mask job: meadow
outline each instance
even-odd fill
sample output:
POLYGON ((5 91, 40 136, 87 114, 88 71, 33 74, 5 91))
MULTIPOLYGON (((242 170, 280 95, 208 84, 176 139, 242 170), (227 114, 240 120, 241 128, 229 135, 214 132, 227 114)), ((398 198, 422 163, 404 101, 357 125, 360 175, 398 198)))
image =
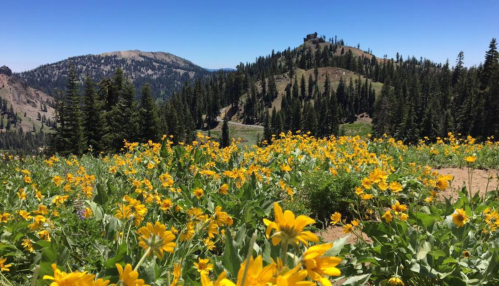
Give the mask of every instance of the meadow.
POLYGON ((462 138, 451 134, 432 143, 422 140, 416 145, 409 146, 386 136, 379 138, 343 136, 320 139, 299 133, 281 135, 260 146, 238 146, 235 142, 227 148, 220 148, 218 143, 201 134, 192 144, 174 145, 166 135, 161 142, 141 144, 126 142, 121 154, 77 157, 16 157, 5 153, 0 162, 0 284, 6 285, 346 285, 499 285, 499 228, 498 178, 492 175, 488 178, 487 189, 478 191, 465 187, 451 192, 452 176, 438 173, 442 167, 458 167, 468 170, 470 187, 474 169, 493 169, 499 167, 499 143, 491 141, 477 143, 472 137, 462 138), (325 241, 321 233, 332 227, 340 227, 347 236, 334 241, 325 241))

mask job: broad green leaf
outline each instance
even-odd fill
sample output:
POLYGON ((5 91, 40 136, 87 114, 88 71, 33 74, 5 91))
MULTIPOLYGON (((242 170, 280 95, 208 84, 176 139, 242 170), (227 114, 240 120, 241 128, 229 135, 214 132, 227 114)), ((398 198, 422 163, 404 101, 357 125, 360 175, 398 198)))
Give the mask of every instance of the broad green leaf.
POLYGON ((222 261, 224 266, 228 271, 231 275, 233 277, 237 277, 237 273, 238 273, 242 260, 239 256, 237 252, 237 250, 234 244, 234 240, 230 232, 231 231, 226 231, 224 254, 222 258, 222 261))
POLYGON ((333 242, 333 247, 327 251, 324 255, 325 256, 336 256, 340 253, 342 249, 345 245, 347 241, 351 234, 348 235, 333 242))
POLYGON ((420 247, 417 254, 416 258, 419 260, 420 260, 426 257, 427 254, 431 251, 432 247, 431 243, 427 241, 425 241, 420 247))
POLYGON ((126 254, 127 254, 127 246, 125 243, 121 243, 123 244, 119 245, 117 253, 112 258, 108 259, 105 263, 105 267, 108 269, 114 269, 116 268, 115 264, 120 264, 123 262, 124 262, 126 254))
POLYGON ((447 256, 445 252, 441 250, 432 250, 434 251, 430 251, 428 254, 432 256, 434 259, 438 259, 439 257, 443 257, 447 256))
POLYGON ((97 186, 97 194, 94 199, 94 203, 95 202, 100 205, 104 205, 108 200, 108 196, 106 190, 105 192, 104 186, 100 183, 98 183, 97 186))
POLYGON ((342 285, 353 285, 355 286, 360 285, 364 285, 369 279, 371 275, 372 274, 363 274, 365 275, 360 275, 351 277, 346 280, 342 285))

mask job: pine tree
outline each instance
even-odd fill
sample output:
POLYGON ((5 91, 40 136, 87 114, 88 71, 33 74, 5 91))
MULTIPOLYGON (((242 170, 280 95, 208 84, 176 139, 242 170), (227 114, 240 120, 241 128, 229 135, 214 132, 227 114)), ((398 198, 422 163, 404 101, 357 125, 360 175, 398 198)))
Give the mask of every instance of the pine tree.
POLYGON ((308 101, 305 105, 304 110, 304 114, 303 116, 305 119, 303 123, 303 127, 304 131, 312 133, 310 134, 312 135, 316 135, 317 133, 318 124, 315 110, 308 101))
POLYGON ((144 142, 151 140, 155 142, 159 141, 159 135, 160 123, 157 111, 155 102, 152 96, 152 91, 150 86, 147 82, 142 88, 142 92, 141 103, 139 113, 139 141, 144 142))
POLYGON ((116 151, 120 150, 123 146, 124 140, 131 142, 137 139, 138 126, 137 121, 137 114, 135 98, 135 87, 131 81, 127 80, 124 84, 122 96, 116 105, 112 109, 110 117, 111 124, 110 125, 110 140, 111 148, 116 151))
POLYGON ((84 135, 83 116, 80 107, 81 103, 78 89, 78 80, 75 69, 71 65, 68 77, 66 89, 66 93, 64 97, 64 127, 68 129, 62 133, 64 141, 61 152, 65 154, 71 153, 77 155, 81 155, 86 149, 86 140, 84 135))
POLYGON ((272 134, 273 134, 272 129, 275 129, 276 127, 277 126, 273 126, 274 124, 276 125, 278 124, 273 122, 277 119, 274 116, 276 116, 275 109, 273 109, 273 117, 272 124, 273 124, 272 127, 269 120, 269 116, 268 112, 265 113, 264 124, 264 130, 263 139, 267 141, 269 143, 271 142, 272 134))
POLYGON ((221 146, 224 148, 229 146, 230 144, 230 139, 228 122, 228 118, 226 115, 224 118, 222 129, 222 131, 221 146))
POLYGON ((103 151, 106 147, 104 140, 107 128, 107 124, 105 116, 103 103, 98 99, 95 85, 90 76, 87 76, 85 82, 84 104, 83 109, 84 128, 87 141, 87 146, 91 146, 95 153, 103 151))
POLYGON ((304 74, 302 74, 300 87, 301 95, 302 98, 306 98, 307 94, 306 93, 306 83, 304 74))
POLYGON ((397 137, 401 138, 405 143, 417 143, 419 136, 419 130, 416 123, 416 117, 412 100, 410 100, 407 105, 404 111, 404 116, 402 120, 402 123, 398 131, 397 137))
POLYGON ((337 99, 337 95, 333 92, 330 97, 329 100, 328 121, 329 129, 330 133, 327 135, 338 135, 339 131, 340 119, 341 121, 339 107, 337 99))
MULTIPOLYGON (((493 38, 489 46, 489 50, 487 51, 482 73, 480 78, 481 82, 481 97, 483 97, 483 102, 484 106, 477 106, 477 116, 481 116, 480 112, 484 111, 485 115, 482 119, 476 118, 488 127, 479 133, 484 133, 485 136, 494 136, 499 139, 499 54, 497 50, 497 43, 495 38, 493 38)), ((480 104, 479 102, 474 105, 480 104)))
POLYGON ((114 74, 113 83, 109 82, 108 90, 107 91, 106 106, 106 110, 111 110, 119 101, 123 93, 125 82, 123 70, 119 67, 115 70, 115 76, 114 74))
POLYGON ((308 84, 308 96, 312 96, 314 89, 314 84, 315 86, 312 76, 312 74, 309 75, 308 84))
POLYGON ((293 113, 292 118, 292 131, 296 131, 301 130, 302 124, 302 111, 301 104, 300 100, 296 99, 293 100, 292 113, 293 113))
POLYGON ((481 85, 481 89, 484 90, 489 86, 490 82, 490 80, 495 70, 498 63, 499 58, 499 54, 497 50, 497 42, 495 38, 493 38, 490 43, 489 48, 489 49, 486 53, 485 61, 483 67, 483 69, 480 76, 481 85))
POLYGON ((373 128, 378 136, 381 136, 385 134, 389 134, 390 128, 390 108, 391 88, 389 84, 385 83, 383 86, 380 97, 376 99, 374 109, 375 111, 372 123, 373 124, 373 128))
POLYGON ((294 85, 293 83, 292 91, 293 99, 297 99, 299 96, 299 90, 298 81, 295 75, 294 85))

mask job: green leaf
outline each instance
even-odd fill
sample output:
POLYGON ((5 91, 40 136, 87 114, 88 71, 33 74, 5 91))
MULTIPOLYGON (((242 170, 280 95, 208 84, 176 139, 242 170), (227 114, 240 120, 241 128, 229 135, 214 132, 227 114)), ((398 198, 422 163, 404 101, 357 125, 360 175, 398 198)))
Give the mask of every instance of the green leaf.
POLYGON ((419 261, 420 260, 426 257, 427 254, 431 251, 432 247, 431 243, 427 241, 426 240, 420 248, 419 249, 416 257, 419 261))
POLYGON ((325 256, 336 256, 340 253, 342 249, 345 245, 347 241, 351 234, 348 235, 333 242, 333 247, 327 251, 324 255, 325 256))
POLYGON ((409 214, 416 219, 418 221, 427 229, 431 229, 436 221, 440 218, 438 215, 428 214, 420 212, 413 212, 409 214))
POLYGON ((45 262, 55 263, 57 259, 58 255, 58 254, 57 250, 54 245, 49 246, 51 247, 47 247, 42 250, 42 261, 45 262))
POLYGON ((115 264, 117 263, 120 264, 125 261, 125 257, 127 253, 127 245, 124 243, 120 245, 119 244, 118 251, 115 256, 109 259, 105 262, 105 267, 108 269, 114 269, 116 268, 115 264))
POLYGON ((102 207, 99 206, 94 202, 87 200, 86 202, 89 206, 92 211, 93 215, 94 218, 98 221, 102 220, 104 216, 104 212, 102 208, 102 207))
POLYGON ((106 238, 109 240, 113 240, 115 236, 115 234, 117 227, 118 223, 118 219, 114 218, 115 217, 110 217, 110 219, 106 227, 106 238))
POLYGON ((108 197, 107 193, 104 189, 104 186, 100 183, 98 183, 97 186, 97 194, 94 199, 94 203, 95 202, 98 204, 103 205, 108 201, 108 197))
POLYGON ((160 153, 160 157, 165 159, 166 158, 168 157, 168 151, 167 144, 167 140, 164 140, 161 147, 160 153))
POLYGON ((445 252, 441 250, 432 250, 434 251, 430 251, 428 254, 432 256, 434 259, 438 259, 439 257, 443 257, 447 256, 445 252))
POLYGON ((63 246, 61 246, 59 250, 59 254, 57 258, 57 265, 65 265, 68 261, 70 257, 70 250, 67 248, 63 246), (62 248, 62 252, 61 250, 62 248))
POLYGON ((372 274, 363 274, 365 275, 360 275, 351 277, 345 281, 342 285, 364 285, 369 279, 371 275, 372 274))
POLYGON ((442 262, 443 265, 448 264, 455 264, 459 262, 455 259, 451 257, 450 257, 446 259, 442 262))
POLYGON ((271 263, 272 263, 271 251, 271 247, 269 241, 270 240, 265 239, 264 241, 264 245, 263 250, 262 257, 264 261, 270 264, 271 263))
POLYGON ((54 276, 54 272, 51 266, 52 263, 50 262, 42 262, 39 264, 40 268, 38 274, 37 286, 38 285, 47 285, 45 284, 46 280, 42 280, 43 276, 47 275, 52 276, 54 276))
POLYGON ((245 223, 251 224, 250 223, 254 222, 253 218, 254 214, 254 211, 252 206, 250 206, 246 209, 244 219, 245 223))
POLYGON ((363 230, 369 237, 376 237, 381 241, 385 239, 383 238, 390 234, 390 230, 388 226, 387 225, 383 223, 371 222, 367 222, 364 227, 363 230))
POLYGON ((116 193, 116 189, 117 190, 115 186, 112 184, 110 180, 108 180, 107 183, 108 190, 108 194, 112 194, 116 193))
POLYGON ((225 247, 224 254, 222 260, 223 265, 228 271, 230 273, 232 277, 237 277, 237 274, 239 270, 242 259, 240 258, 234 245, 234 241, 230 231, 226 231, 225 243, 225 247))

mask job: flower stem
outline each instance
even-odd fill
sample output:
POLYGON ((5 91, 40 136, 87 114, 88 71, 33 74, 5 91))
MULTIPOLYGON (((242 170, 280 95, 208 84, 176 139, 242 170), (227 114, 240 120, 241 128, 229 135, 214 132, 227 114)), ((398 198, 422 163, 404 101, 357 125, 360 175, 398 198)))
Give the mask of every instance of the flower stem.
POLYGON ((36 286, 38 276, 40 268, 40 267, 41 266, 37 265, 34 270, 33 276, 31 282, 31 286, 36 286))
POLYGON ((282 261, 284 267, 286 265, 287 255, 288 246, 288 242, 287 240, 283 240, 282 243, 282 251, 281 256, 282 254, 282 261))
POLYGON ((6 282, 7 283, 9 284, 7 285, 13 286, 13 285, 1 272, 0 270, 0 274, 2 278, 2 280, 6 282))
POLYGON ((148 255, 151 249, 150 247, 144 254, 136 266, 135 265, 134 271, 137 271, 140 266, 144 261, 148 255))

